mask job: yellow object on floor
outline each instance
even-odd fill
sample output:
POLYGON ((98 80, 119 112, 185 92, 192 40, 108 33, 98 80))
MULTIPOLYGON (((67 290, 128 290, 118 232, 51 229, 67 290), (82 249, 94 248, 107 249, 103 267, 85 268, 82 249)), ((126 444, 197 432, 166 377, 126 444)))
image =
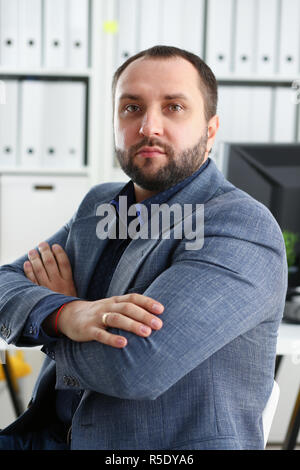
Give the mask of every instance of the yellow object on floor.
MULTIPOLYGON (((25 376, 31 373, 32 371, 31 366, 24 360, 24 356, 23 351, 16 351, 14 355, 13 356, 10 352, 9 357, 9 363, 14 380, 25 376)), ((5 377, 2 365, 0 363, 0 380, 5 380, 5 377)))

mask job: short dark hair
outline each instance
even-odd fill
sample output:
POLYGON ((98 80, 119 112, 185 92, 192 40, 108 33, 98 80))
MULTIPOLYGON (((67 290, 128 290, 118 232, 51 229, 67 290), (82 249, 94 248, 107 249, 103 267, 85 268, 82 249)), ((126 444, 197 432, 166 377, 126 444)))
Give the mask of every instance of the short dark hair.
POLYGON ((181 57, 189 61, 197 69, 199 76, 199 85, 204 101, 205 117, 207 121, 216 114, 218 97, 217 82, 215 76, 209 66, 198 56, 188 51, 175 47, 161 45, 157 45, 144 50, 130 57, 115 71, 112 82, 112 88, 113 108, 114 110, 115 98, 115 92, 117 83, 120 76, 129 64, 142 57, 149 58, 160 59, 177 57, 181 57))

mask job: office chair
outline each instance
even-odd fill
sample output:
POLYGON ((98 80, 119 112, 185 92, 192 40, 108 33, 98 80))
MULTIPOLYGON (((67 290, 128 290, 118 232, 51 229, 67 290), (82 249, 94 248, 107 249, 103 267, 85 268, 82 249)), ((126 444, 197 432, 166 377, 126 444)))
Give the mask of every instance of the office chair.
POLYGON ((275 380, 274 381, 272 391, 262 415, 263 426, 264 438, 264 447, 266 447, 271 427, 277 407, 279 399, 280 391, 279 386, 275 380))

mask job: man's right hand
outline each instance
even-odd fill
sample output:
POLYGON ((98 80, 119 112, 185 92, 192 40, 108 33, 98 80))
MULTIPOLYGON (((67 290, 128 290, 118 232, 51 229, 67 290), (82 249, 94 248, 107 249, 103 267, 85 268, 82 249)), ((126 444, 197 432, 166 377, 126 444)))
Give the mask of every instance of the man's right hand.
MULTIPOLYGON (((59 331, 71 339, 78 342, 90 341, 94 340, 114 347, 121 348, 127 345, 127 341, 125 337, 113 334, 106 330, 106 327, 116 328, 131 332, 142 337, 147 337, 151 334, 152 329, 159 330, 162 326, 162 322, 156 315, 162 313, 164 308, 161 304, 146 296, 134 293, 121 295, 95 301, 73 301, 65 305, 58 318, 57 326, 59 331), (103 325, 103 316, 106 312, 110 314, 106 318, 106 325, 103 325)), ((56 321, 53 313, 52 322, 56 321)))

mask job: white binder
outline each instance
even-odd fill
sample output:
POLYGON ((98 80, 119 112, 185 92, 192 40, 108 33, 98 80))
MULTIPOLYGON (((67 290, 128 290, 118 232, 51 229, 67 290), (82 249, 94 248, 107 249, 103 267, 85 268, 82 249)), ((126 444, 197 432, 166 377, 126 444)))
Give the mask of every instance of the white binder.
POLYGON ((228 75, 232 70, 232 39, 233 17, 233 0, 209 0, 208 5, 207 34, 206 61, 216 76, 228 75))
POLYGON ((66 14, 67 0, 44 0, 44 48, 45 46, 44 55, 44 65, 49 68, 63 68, 66 64, 65 55, 66 57, 66 14))
POLYGON ((233 137, 233 133, 232 130, 233 126, 232 117, 232 105, 233 97, 232 86, 220 85, 218 88, 218 103, 217 114, 219 117, 219 128, 217 132, 212 151, 210 155, 214 160, 219 168, 222 168, 221 149, 222 142, 227 141, 232 141, 233 137))
POLYGON ((88 64, 88 0, 68 0, 68 10, 67 17, 68 21, 67 30, 67 66, 74 68, 85 68, 88 64))
POLYGON ((73 169, 83 166, 85 141, 85 96, 86 88, 83 82, 33 80, 24 80, 22 84, 21 127, 21 144, 20 148, 21 158, 21 166, 29 168, 66 168, 73 169))
POLYGON ((118 38, 116 64, 117 67, 126 61, 130 56, 134 55, 137 51, 137 20, 138 4, 137 0, 126 0, 125 2, 122 0, 118 0, 118 7, 119 29, 118 38))
POLYGON ((271 121, 272 91, 270 87, 264 86, 255 86, 253 87, 249 87, 249 98, 250 120, 249 137, 250 141, 257 142, 269 142, 271 138, 271 121))
POLYGON ((181 0, 183 4, 182 19, 182 23, 183 31, 182 38, 183 38, 181 47, 203 58, 204 54, 203 46, 204 28, 204 0, 188 0, 190 1, 181 0))
POLYGON ((258 0, 257 42, 256 65, 257 73, 262 76, 272 75, 275 73, 277 48, 276 50, 278 30, 277 26, 279 11, 279 4, 278 0, 258 0))
POLYGON ((19 33, 20 37, 19 46, 19 65, 24 68, 36 68, 41 66, 41 50, 42 28, 42 5, 41 0, 20 0, 19 5, 19 33))
POLYGON ((45 113, 44 109, 45 105, 45 83, 41 80, 22 80, 20 87, 21 101, 20 120, 20 145, 19 149, 20 155, 20 163, 21 167, 32 168, 37 168, 41 166, 42 144, 44 137, 44 132, 46 128, 45 113))
POLYGON ((162 42, 161 44, 165 45, 178 47, 182 47, 183 39, 182 17, 183 9, 183 4, 181 0, 163 0, 161 7, 161 12, 163 21, 162 24, 162 42))
POLYGON ((233 139, 233 115, 232 111, 233 109, 234 91, 234 87, 223 85, 218 86, 218 103, 217 114, 219 117, 219 128, 217 132, 215 141, 212 153, 216 150, 219 142, 233 139))
POLYGON ((274 91, 275 106, 274 117, 273 142, 293 142, 295 137, 296 127, 296 115, 297 107, 295 104, 293 97, 294 92, 289 86, 288 88, 282 87, 276 87, 274 91))
POLYGON ((41 160, 41 166, 48 168, 54 168, 59 167, 65 157, 63 150, 63 146, 65 137, 65 117, 66 115, 64 107, 65 93, 66 88, 64 82, 58 81, 46 81, 44 84, 44 113, 45 127, 43 131, 43 136, 41 160))
POLYGON ((251 126, 251 111, 250 107, 251 95, 251 91, 248 87, 240 86, 233 86, 229 92, 231 94, 230 105, 230 110, 227 111, 226 119, 228 119, 228 124, 231 128, 230 133, 230 140, 225 135, 225 140, 236 141, 246 141, 250 140, 249 138, 251 126))
POLYGON ((280 41, 279 54, 279 74, 292 76, 291 75, 299 73, 299 60, 300 50, 299 33, 300 11, 300 4, 299 0, 282 0, 281 5, 280 41))
POLYGON ((141 50, 160 44, 179 47, 192 52, 202 57, 203 53, 204 6, 203 0, 190 0, 187 2, 183 0, 166 0, 163 2, 156 0, 149 2, 149 0, 140 0, 139 5, 140 10, 139 17, 140 18, 138 32, 138 49, 141 50))
POLYGON ((5 86, 5 102, 0 105, 0 168, 5 167, 15 167, 17 162, 17 139, 18 131, 17 133, 18 121, 18 80, 8 80, 3 82, 5 86))
POLYGON ((5 105, 6 103, 6 89, 5 82, 2 80, 0 80, 0 106, 1 104, 5 105))
POLYGON ((18 22, 19 14, 19 0, 0 0, 0 62, 1 66, 6 67, 17 67, 18 63, 19 37, 19 20, 18 22))
POLYGON ((71 82, 73 83, 68 83, 65 92, 64 108, 65 110, 65 135, 63 151, 64 151, 64 168, 80 168, 84 166, 85 142, 85 126, 86 116, 85 112, 86 108, 85 104, 86 102, 86 85, 82 82, 71 82))
POLYGON ((268 142, 270 139, 271 113, 271 89, 268 87, 258 87, 236 86, 233 92, 234 93, 233 104, 233 115, 232 119, 233 123, 233 141, 256 142, 268 142))
POLYGON ((48 168, 67 168, 71 169, 83 167, 84 161, 85 114, 85 92, 86 90, 84 82, 66 82, 59 81, 55 82, 46 82, 45 89, 47 107, 45 111, 46 115, 45 119, 46 121, 44 136, 42 159, 42 166, 48 168))
POLYGON ((161 4, 161 0, 151 0, 151 2, 148 0, 139 0, 140 16, 140 23, 138 45, 138 50, 143 50, 159 44, 161 44, 162 25, 161 4))
POLYGON ((222 141, 245 142, 249 141, 266 142, 270 140, 271 130, 271 101, 272 97, 270 87, 229 86, 220 86, 219 93, 219 104, 218 113, 220 117, 220 132, 218 137, 218 142, 222 141))
POLYGON ((234 71, 237 75, 251 75, 254 71, 254 57, 255 51, 254 47, 255 41, 256 9, 256 2, 247 0, 237 0, 236 5, 236 26, 234 44, 235 44, 234 71))

